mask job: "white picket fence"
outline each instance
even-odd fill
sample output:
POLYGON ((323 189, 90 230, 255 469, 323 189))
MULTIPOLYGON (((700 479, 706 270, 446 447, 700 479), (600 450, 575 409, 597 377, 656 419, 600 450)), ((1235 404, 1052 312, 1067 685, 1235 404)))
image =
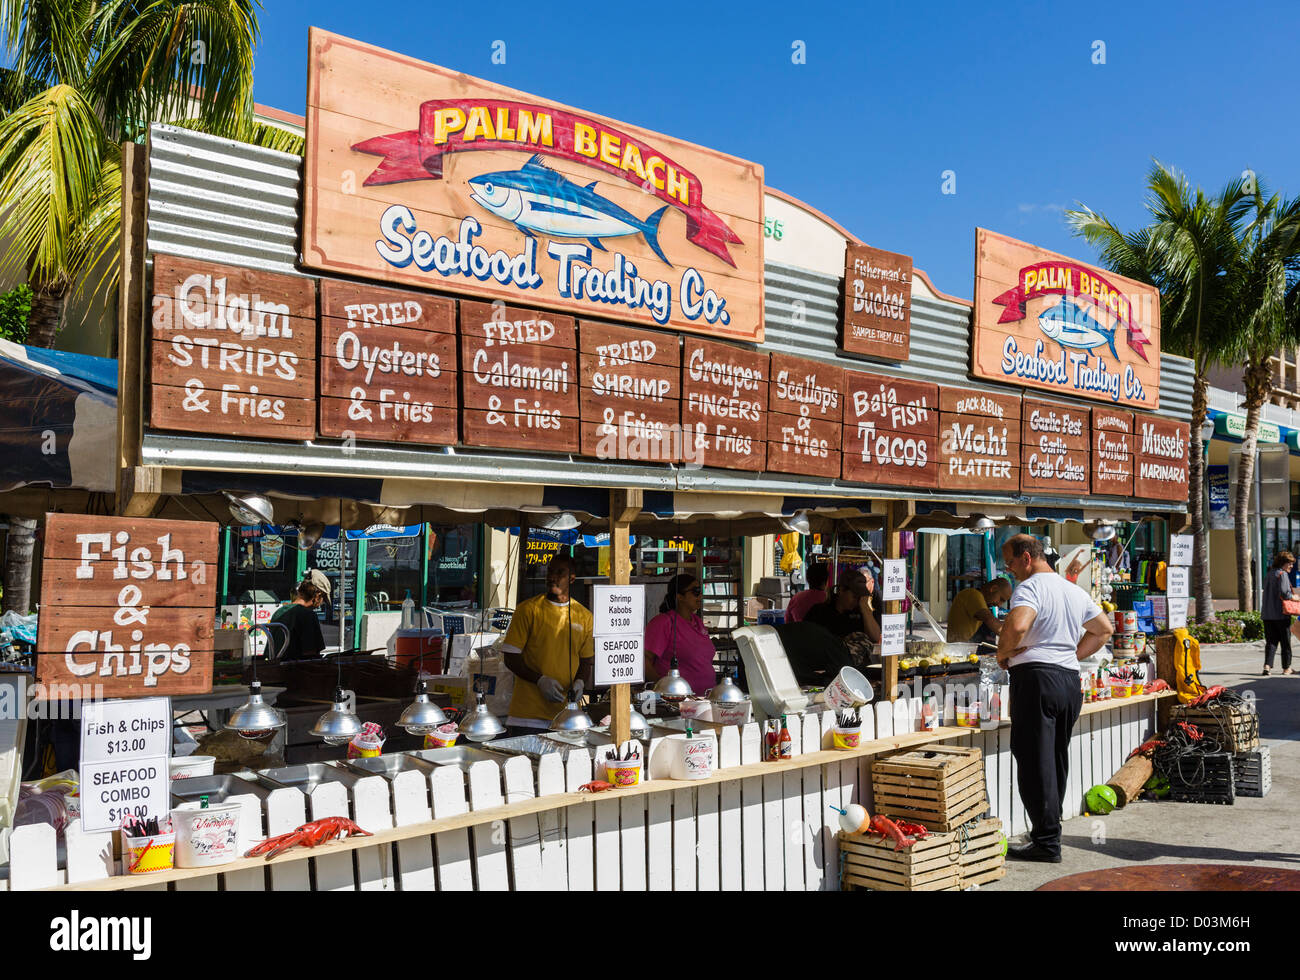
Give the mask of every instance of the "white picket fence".
MULTIPOLYGON (((837 814, 830 809, 858 801, 871 810, 870 754, 702 785, 681 781, 670 790, 619 797, 618 791, 518 816, 311 857, 305 850, 301 859, 151 883, 146 876, 121 876, 109 833, 83 834, 75 824, 66 831, 66 861, 58 861, 55 832, 45 824, 13 830, 8 885, 14 890, 56 887, 116 887, 132 890, 679 890, 838 890, 837 814)), ((324 816, 350 816, 369 831, 382 831, 494 808, 539 796, 571 792, 592 779, 606 748, 595 759, 585 750, 543 757, 536 771, 526 758, 474 763, 467 772, 445 765, 427 777, 411 770, 390 781, 378 776, 359 779, 349 789, 341 783, 322 783, 309 796, 296 789, 276 789, 263 800, 245 795, 243 838, 251 842, 324 816)), ((1110 777, 1154 722, 1155 701, 1142 701, 1085 713, 1072 738, 1066 816, 1078 815, 1087 788, 1110 777)), ((983 749, 991 809, 1011 836, 1028 830, 1016 787, 1008 725, 994 731, 964 733, 945 741, 983 749)), ((864 711, 863 742, 919 730, 919 702, 903 700, 864 711)), ((721 768, 760 762, 760 730, 752 724, 723 731, 719 746, 721 768)), ((817 752, 829 745, 831 713, 788 719, 797 754, 817 752)))

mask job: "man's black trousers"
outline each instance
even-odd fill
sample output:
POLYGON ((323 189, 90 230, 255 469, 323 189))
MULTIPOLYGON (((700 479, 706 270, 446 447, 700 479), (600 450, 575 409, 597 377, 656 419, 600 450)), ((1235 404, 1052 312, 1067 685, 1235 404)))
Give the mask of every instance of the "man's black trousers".
POLYGON ((1078 671, 1041 664, 1028 664, 1010 668, 1011 751, 1017 765, 1018 788, 1031 825, 1030 839, 1055 854, 1060 852, 1061 818, 1066 789, 1069 742, 1083 704, 1078 671))

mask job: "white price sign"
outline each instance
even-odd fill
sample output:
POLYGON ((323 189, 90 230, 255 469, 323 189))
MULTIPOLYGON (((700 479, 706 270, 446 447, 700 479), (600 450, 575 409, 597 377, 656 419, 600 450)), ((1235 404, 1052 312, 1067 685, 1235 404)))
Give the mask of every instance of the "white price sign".
POLYGON ((1168 602, 1168 629, 1175 629, 1187 627, 1188 598, 1177 598, 1169 597, 1168 602))
POLYGON ((881 656, 902 656, 905 650, 906 614, 886 614, 882 616, 881 627, 882 636, 881 649, 881 656))
POLYGON ((906 596, 906 567, 904 559, 885 559, 883 566, 883 581, 881 589, 881 600, 886 601, 892 601, 903 600, 906 596))
POLYGON ((1189 587, 1190 569, 1183 567, 1169 566, 1166 571, 1167 575, 1167 594, 1170 599, 1179 598, 1187 599, 1190 595, 1189 587))
POLYGON ((617 684, 640 683, 644 681, 644 638, 640 635, 609 635, 595 637, 594 682, 598 686, 617 684))
POLYGON ((593 586, 594 643, 595 655, 593 679, 597 686, 616 684, 641 683, 644 679, 644 616, 645 606, 644 585, 593 586))
POLYGON ((166 818, 170 809, 169 780, 172 716, 170 698, 162 697, 98 702, 83 705, 81 722, 80 785, 83 830, 94 832, 118 829, 126 816, 166 818))
POLYGON ((1169 567, 1189 567, 1193 560, 1193 535, 1172 535, 1170 539, 1170 552, 1169 567))

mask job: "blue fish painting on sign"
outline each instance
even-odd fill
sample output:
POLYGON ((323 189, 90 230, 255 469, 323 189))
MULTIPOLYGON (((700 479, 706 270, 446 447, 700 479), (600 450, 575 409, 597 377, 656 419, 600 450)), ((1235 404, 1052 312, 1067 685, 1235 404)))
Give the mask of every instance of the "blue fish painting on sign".
POLYGON ((1115 328, 1106 329, 1095 318, 1069 298, 1063 296, 1056 305, 1042 312, 1038 318, 1039 329, 1050 339, 1056 341, 1060 346, 1088 350, 1107 345, 1114 357, 1119 358, 1115 345, 1115 328))
POLYGON ((577 185, 546 165, 539 154, 534 154, 520 170, 485 173, 469 179, 472 200, 493 214, 512 223, 525 234, 533 238, 535 232, 558 237, 586 239, 595 248, 606 251, 601 239, 640 234, 659 258, 671 267, 657 240, 659 224, 668 206, 662 207, 643 220, 595 192, 596 180, 585 186, 577 185))

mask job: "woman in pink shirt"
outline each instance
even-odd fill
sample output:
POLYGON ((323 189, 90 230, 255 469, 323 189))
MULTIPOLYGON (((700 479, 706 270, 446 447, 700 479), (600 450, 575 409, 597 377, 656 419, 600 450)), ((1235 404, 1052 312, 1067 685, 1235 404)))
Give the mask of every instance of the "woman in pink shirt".
POLYGON ((702 605, 702 588, 693 575, 682 573, 669 580, 667 594, 658 614, 647 624, 645 639, 646 656, 646 680, 652 683, 670 672, 673 655, 677 657, 679 671, 697 695, 705 695, 717 684, 713 663, 715 650, 699 611, 702 605))
POLYGON ((828 565, 822 562, 809 566, 806 574, 807 588, 795 595, 790 601, 786 609, 785 622, 789 623, 802 621, 812 607, 826 600, 828 596, 826 589, 829 573, 828 565))

